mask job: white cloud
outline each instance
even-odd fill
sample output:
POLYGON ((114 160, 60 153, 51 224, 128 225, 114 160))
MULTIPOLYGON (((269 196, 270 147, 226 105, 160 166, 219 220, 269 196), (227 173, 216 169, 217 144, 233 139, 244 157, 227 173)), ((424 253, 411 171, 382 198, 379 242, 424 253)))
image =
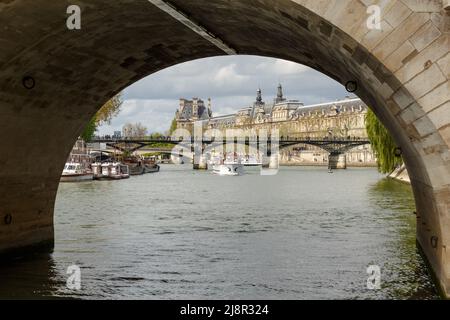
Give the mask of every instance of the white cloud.
POLYGON ((299 75, 304 72, 311 70, 309 67, 285 60, 277 59, 265 58, 268 60, 263 61, 255 66, 255 70, 256 70, 258 74, 271 74, 275 77, 280 77, 292 75, 299 75))
POLYGON ((273 65, 274 69, 274 72, 277 72, 282 75, 289 75, 302 73, 307 71, 311 69, 306 66, 302 65, 290 61, 282 60, 277 59, 273 65))
POLYGON ((230 84, 230 83, 234 85, 234 86, 239 85, 245 82, 246 81, 248 81, 248 77, 242 75, 237 72, 236 68, 236 64, 233 63, 222 67, 218 70, 214 76, 214 86, 219 87, 230 84))
POLYGON ((110 134, 114 131, 121 131, 123 125, 128 122, 133 123, 140 122, 147 127, 149 132, 164 132, 169 129, 172 120, 177 106, 177 101, 170 100, 152 99, 134 99, 130 100, 125 100, 122 107, 121 111, 117 117, 112 120, 110 125, 103 125, 99 130, 99 134, 110 134))

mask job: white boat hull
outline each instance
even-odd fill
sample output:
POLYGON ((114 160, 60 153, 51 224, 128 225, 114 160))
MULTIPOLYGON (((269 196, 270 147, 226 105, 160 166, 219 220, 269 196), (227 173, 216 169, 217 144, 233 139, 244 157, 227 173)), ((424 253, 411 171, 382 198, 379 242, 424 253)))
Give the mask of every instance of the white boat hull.
POLYGON ((224 164, 222 165, 214 165, 213 168, 213 173, 219 175, 224 176, 226 175, 231 176, 235 176, 242 175, 243 173, 243 166, 240 164, 224 164))
POLYGON ((93 180, 94 178, 93 174, 92 173, 90 174, 86 173, 88 174, 71 174, 65 175, 63 174, 60 179, 60 182, 76 182, 93 180))
POLYGON ((87 164, 85 163, 73 162, 66 162, 61 176, 60 179, 61 182, 75 182, 93 180, 94 175, 92 171, 91 170, 87 168, 87 164))
POLYGON ((259 162, 242 162, 242 165, 245 166, 260 166, 263 164, 259 162))

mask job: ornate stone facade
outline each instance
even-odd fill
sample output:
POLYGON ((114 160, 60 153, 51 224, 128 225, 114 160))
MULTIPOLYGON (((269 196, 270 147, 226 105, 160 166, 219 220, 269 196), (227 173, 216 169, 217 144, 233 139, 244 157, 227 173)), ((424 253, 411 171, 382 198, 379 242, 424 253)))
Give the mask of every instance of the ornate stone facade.
MULTIPOLYGON (((209 98, 208 108, 196 109, 191 102, 185 99, 180 99, 180 106, 176 114, 177 127, 191 130, 195 121, 202 121, 204 129, 218 129, 225 137, 225 130, 230 129, 255 130, 257 134, 262 128, 268 131, 272 129, 278 129, 281 138, 290 137, 318 139, 329 138, 367 138, 367 133, 365 127, 365 118, 368 108, 358 97, 347 97, 342 100, 306 106, 298 100, 289 100, 284 97, 281 83, 277 89, 277 95, 270 104, 263 101, 261 89, 257 90, 256 98, 252 105, 238 110, 235 114, 213 117, 209 98)), ((306 164, 327 164, 328 155, 324 150, 308 145, 298 144, 300 145, 280 150, 281 162, 287 164, 301 163, 306 164)), ((351 165, 376 165, 376 160, 369 145, 352 149, 347 155, 347 163, 351 165)))
POLYGON ((176 111, 177 127, 186 129, 191 130, 193 122, 201 120, 206 120, 212 118, 211 103, 211 99, 208 99, 208 105, 206 108, 203 100, 198 98, 193 98, 192 100, 180 99, 179 106, 178 110, 176 111))

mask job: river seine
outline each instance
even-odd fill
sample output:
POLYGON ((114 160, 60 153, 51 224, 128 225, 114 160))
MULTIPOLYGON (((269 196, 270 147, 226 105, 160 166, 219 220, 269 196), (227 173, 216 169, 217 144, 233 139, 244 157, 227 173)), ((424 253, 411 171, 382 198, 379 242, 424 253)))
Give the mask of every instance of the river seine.
POLYGON ((238 177, 221 177, 205 171, 193 171, 191 166, 162 165, 160 172, 118 181, 100 181, 60 184, 55 211, 55 248, 51 254, 39 254, 27 259, 19 259, 0 265, 0 298, 163 299, 438 299, 430 277, 415 245, 415 222, 413 197, 409 186, 385 178, 373 168, 350 168, 329 174, 325 167, 282 167, 276 176, 260 176, 257 168, 246 168, 246 174, 238 177), (68 266, 78 265, 81 272, 81 289, 70 289, 66 286, 68 266), (380 271, 380 289, 367 289, 367 267, 377 265, 380 271))

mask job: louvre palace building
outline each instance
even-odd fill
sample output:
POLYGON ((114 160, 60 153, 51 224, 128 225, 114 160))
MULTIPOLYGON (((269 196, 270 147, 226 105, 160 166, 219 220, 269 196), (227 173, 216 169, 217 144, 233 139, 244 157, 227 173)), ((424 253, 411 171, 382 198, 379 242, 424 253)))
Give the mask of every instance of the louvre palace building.
MULTIPOLYGON (((204 129, 214 129, 219 130, 224 137, 225 131, 231 129, 253 130, 257 133, 262 129, 269 133, 273 129, 278 129, 281 138, 317 139, 338 138, 368 138, 365 126, 365 119, 368 108, 358 97, 346 97, 340 100, 311 105, 305 105, 298 100, 290 100, 285 98, 281 84, 277 87, 275 99, 269 102, 264 102, 261 90, 257 90, 255 101, 249 106, 239 109, 233 114, 218 116, 213 115, 210 98, 206 104, 201 98, 193 98, 192 100, 180 99, 176 114, 177 128, 187 129, 192 132, 194 122, 201 121, 204 129)), ((280 150, 280 163, 284 165, 327 165, 328 153, 323 149, 305 144, 301 144, 280 150)), ((351 149, 346 155, 347 166, 376 166, 376 158, 368 144, 351 149)))

